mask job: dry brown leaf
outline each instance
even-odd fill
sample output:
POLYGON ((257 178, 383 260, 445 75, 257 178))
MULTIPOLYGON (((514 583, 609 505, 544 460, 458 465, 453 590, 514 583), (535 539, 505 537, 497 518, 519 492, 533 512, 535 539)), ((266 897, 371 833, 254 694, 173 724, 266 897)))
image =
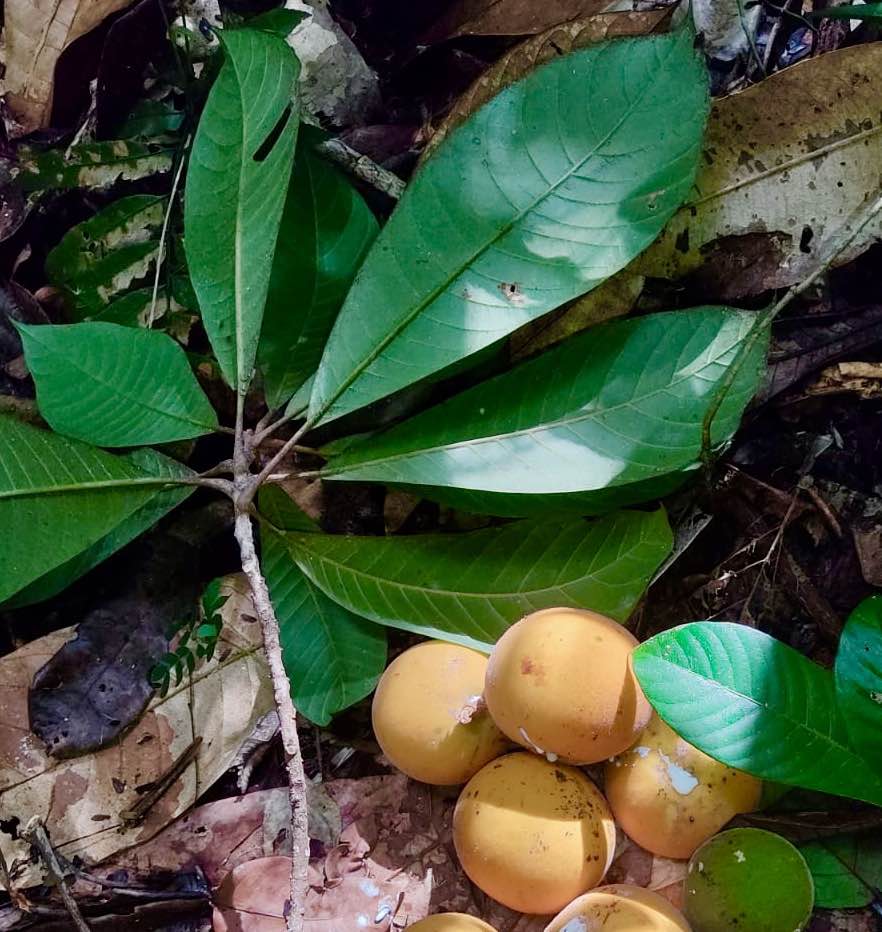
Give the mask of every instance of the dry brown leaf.
POLYGON ((616 857, 603 883, 627 883, 647 888, 662 895, 678 908, 683 907, 683 884, 687 871, 687 862, 657 856, 641 848, 620 832, 616 857))
POLYGON ((6 0, 4 18, 6 53, 6 69, 4 81, 7 102, 19 125, 15 135, 23 135, 48 125, 51 115, 56 64, 61 54, 73 41, 91 31, 108 16, 128 6, 133 0, 6 0))
POLYGON ((874 362, 843 362, 823 369, 815 382, 808 386, 806 390, 809 395, 837 394, 845 392, 854 393, 866 400, 882 398, 882 363, 874 362))
MULTIPOLYGON (((869 202, 877 197, 882 165, 882 115, 877 93, 882 76, 882 43, 870 43, 843 49, 797 64, 748 89, 714 103, 705 139, 703 164, 695 184, 696 193, 669 223, 660 240, 628 268, 649 277, 676 278, 695 272, 696 285, 724 300, 786 286, 804 279, 842 238, 846 225, 860 221, 869 202)), ((855 258, 879 236, 882 224, 877 218, 836 261, 839 265, 855 258)))
MULTIPOLYGON (((96 753, 62 761, 51 759, 28 727, 27 692, 33 674, 75 631, 71 628, 49 635, 0 660, 0 777, 0 808, 6 820, 42 818, 54 844, 66 858, 81 857, 88 865, 149 838, 184 811, 229 767, 242 743, 257 722, 272 706, 272 692, 258 627, 243 576, 227 577, 223 588, 230 596, 223 610, 224 622, 214 659, 198 668, 191 681, 153 701, 137 724, 118 743, 96 753), (202 738, 195 760, 148 811, 143 823, 129 827, 123 826, 120 814, 137 804, 148 785, 162 777, 198 735, 202 738)), ((26 843, 0 830, 0 843, 15 883, 23 888, 41 881, 26 843)))
POLYGON ((285 932, 286 924, 284 919, 292 862, 290 857, 267 857, 244 863, 235 868, 224 880, 216 894, 213 916, 213 932, 285 932))
POLYGON ((609 11, 616 5, 615 0, 547 0, 541 4, 533 0, 457 0, 437 22, 421 37, 420 44, 431 45, 442 41, 469 35, 535 35, 559 24, 609 11))
MULTIPOLYGON (((618 37, 650 34, 664 28, 669 21, 671 11, 663 9, 649 12, 601 13, 553 27, 515 46, 503 55, 462 94, 430 138, 421 156, 421 163, 429 156, 448 133, 465 121, 468 117, 502 90, 542 64, 556 57, 607 39, 618 37)), ((540 11, 546 8, 544 4, 533 5, 532 9, 540 11)))

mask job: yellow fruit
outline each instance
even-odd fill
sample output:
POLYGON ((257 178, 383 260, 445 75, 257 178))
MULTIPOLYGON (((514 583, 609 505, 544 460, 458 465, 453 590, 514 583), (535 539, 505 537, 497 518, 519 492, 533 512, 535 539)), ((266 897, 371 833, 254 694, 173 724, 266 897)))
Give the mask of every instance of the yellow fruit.
POLYGON ((446 913, 430 916, 411 925, 407 926, 408 932, 496 932, 491 926, 479 919, 462 913, 446 913))
POLYGON ((530 753, 518 752, 494 760, 475 775, 463 789, 454 811, 453 838, 460 863, 467 875, 483 891, 502 904, 520 912, 544 914, 554 913, 575 897, 599 883, 611 863, 615 847, 615 828, 608 806, 596 786, 580 771, 567 765, 555 764, 530 753))
POLYGON ((717 762, 681 738, 657 716, 653 717, 632 748, 605 766, 605 792, 617 822, 633 841, 654 854, 672 858, 689 858, 700 844, 716 833, 737 814, 751 811, 759 805, 762 781, 717 762))
POLYGON ((498 727, 512 740, 537 753, 576 764, 593 763, 607 759, 629 748, 650 718, 651 710, 628 663, 637 641, 622 625, 594 612, 559 607, 532 613, 509 628, 495 645, 488 664, 484 693, 488 708, 498 727))
POLYGON ((605 932, 690 932, 690 927, 684 917, 663 897, 649 890, 629 884, 618 884, 601 887, 575 899, 546 927, 545 932, 593 932, 601 929, 605 932))
POLYGON ((419 644, 398 656, 388 667, 379 681, 373 700, 372 715, 374 733, 383 752, 393 765, 413 779, 436 785, 452 785, 464 783, 485 764, 505 751, 510 745, 479 703, 488 659, 478 652, 462 646, 436 641, 419 644))

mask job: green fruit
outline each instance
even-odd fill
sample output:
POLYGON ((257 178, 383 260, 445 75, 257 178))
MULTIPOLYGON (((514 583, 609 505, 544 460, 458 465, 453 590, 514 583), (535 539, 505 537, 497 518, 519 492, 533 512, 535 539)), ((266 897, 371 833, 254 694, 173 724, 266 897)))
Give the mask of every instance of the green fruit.
POLYGON ((689 863, 685 889, 685 912, 695 932, 799 932, 810 919, 814 901, 814 885, 808 866, 799 851, 781 836, 759 829, 745 828, 726 831, 711 838, 696 850, 689 863))

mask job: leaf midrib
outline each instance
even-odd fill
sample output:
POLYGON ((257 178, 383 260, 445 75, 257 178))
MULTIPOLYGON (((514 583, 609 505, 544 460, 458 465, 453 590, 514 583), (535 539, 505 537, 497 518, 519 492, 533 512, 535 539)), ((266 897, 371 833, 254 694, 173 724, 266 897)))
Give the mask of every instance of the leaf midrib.
MULTIPOLYGON (((620 403, 581 414, 561 418, 531 427, 471 439, 467 439, 373 459, 322 469, 321 474, 325 477, 347 472, 356 469, 410 459, 439 452, 464 448, 474 448, 486 443, 493 443, 589 421, 599 420, 602 416, 634 405, 652 398, 682 384, 699 375, 710 366, 718 364, 720 359, 742 340, 740 335, 739 340, 700 369, 658 388, 620 403)), ((615 481, 611 486, 624 484, 615 481)))
MULTIPOLYGON (((493 245, 506 235, 532 211, 549 197, 591 159, 614 135, 631 115, 636 107, 643 99, 650 85, 648 81, 621 118, 607 134, 581 160, 577 162, 555 182, 511 219, 490 239, 475 251, 463 262, 439 285, 415 305, 413 309, 354 367, 350 375, 341 383, 336 391, 324 401, 319 409, 307 418, 313 424, 318 423, 334 404, 384 351, 387 347, 403 333, 423 310, 441 296, 456 279, 493 245)), ((464 130, 461 125, 455 129, 451 135, 464 130)), ((677 46, 672 44, 668 57, 677 46)))
MULTIPOLYGON (((317 559, 341 570, 346 574, 407 591, 435 594, 439 597, 445 597, 461 599, 510 599, 528 597, 534 594, 542 594, 554 591, 561 591, 574 584, 586 580, 597 580, 597 573, 590 573, 575 577, 559 584, 512 592, 461 592, 451 589, 431 588, 395 581, 385 577, 374 575, 311 549, 297 541, 287 544, 296 562, 298 548, 317 559)), ((615 562, 620 560, 635 549, 632 547, 627 551, 620 552, 615 562)), ((549 548, 545 545, 543 553, 549 548)), ((380 542, 384 538, 376 538, 380 542)), ((542 554, 535 559, 540 559, 542 554)), ((609 566, 611 561, 605 565, 609 566)))

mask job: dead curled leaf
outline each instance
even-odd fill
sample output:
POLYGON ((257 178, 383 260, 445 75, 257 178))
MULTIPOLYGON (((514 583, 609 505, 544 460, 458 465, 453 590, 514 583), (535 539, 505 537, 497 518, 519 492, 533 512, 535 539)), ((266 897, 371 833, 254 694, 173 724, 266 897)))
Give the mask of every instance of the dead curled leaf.
POLYGON ((51 114, 56 64, 61 54, 73 41, 91 31, 110 15, 128 6, 132 0, 6 0, 4 12, 4 27, 6 42, 6 70, 4 80, 7 102, 18 123, 16 135, 23 135, 48 125, 51 114))
MULTIPOLYGON (((705 138, 703 163, 694 186, 696 193, 673 218, 658 241, 629 268, 648 277, 677 278, 696 272, 696 284, 724 300, 787 286, 804 279, 841 239, 847 224, 859 222, 868 203, 878 196, 882 161, 882 115, 878 103, 878 87, 882 72, 882 43, 869 43, 831 52, 788 68, 745 90, 717 101, 712 109, 705 138)), ((865 250, 880 234, 882 223, 877 218, 835 262, 845 264, 865 250)))
POLYGON ((136 725, 115 744, 98 752, 64 761, 54 761, 28 727, 27 694, 32 677, 74 633, 72 627, 39 639, 0 660, 0 680, 5 688, 0 693, 0 808, 7 827, 0 834, 0 843, 16 885, 24 888, 41 882, 40 870, 31 862, 29 848, 13 827, 37 815, 47 826, 53 843, 66 858, 79 857, 89 865, 151 837, 187 809, 231 765, 237 751, 256 723, 272 706, 271 682, 243 576, 230 576, 224 584, 230 596, 223 610, 224 624, 214 659, 197 670, 191 681, 152 702, 136 725), (197 735, 203 738, 195 760, 149 810, 142 824, 123 826, 120 813, 131 809, 192 743, 197 735))
POLYGON ((818 377, 807 389, 808 395, 820 395, 846 393, 853 393, 865 400, 882 398, 882 363, 853 361, 855 362, 842 362, 822 370, 818 377))

